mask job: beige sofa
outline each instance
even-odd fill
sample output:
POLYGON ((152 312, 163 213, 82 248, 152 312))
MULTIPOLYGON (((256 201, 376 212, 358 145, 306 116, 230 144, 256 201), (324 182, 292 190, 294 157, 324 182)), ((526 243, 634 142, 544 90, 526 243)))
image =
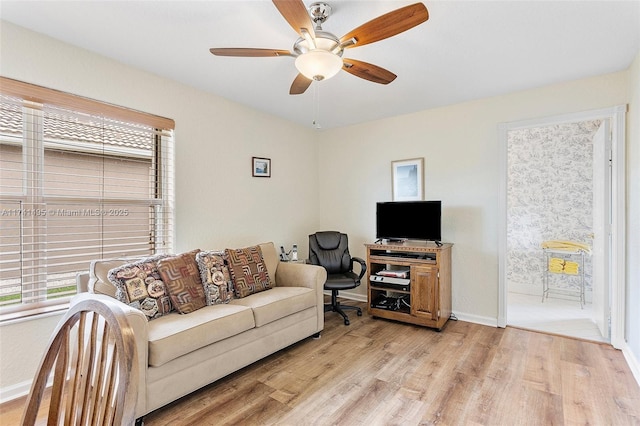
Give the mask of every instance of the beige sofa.
MULTIPOLYGON (((135 334, 140 374, 140 383, 136 414, 138 418, 233 372, 309 336, 318 336, 324 327, 323 285, 326 279, 326 271, 321 267, 299 263, 280 262, 272 242, 260 245, 269 276, 276 281, 274 288, 222 304, 205 307, 184 315, 174 312, 151 321, 139 310, 121 303, 135 334)), ((78 276, 79 293, 72 301, 72 305, 83 299, 115 297, 115 287, 106 278, 109 270, 123 264, 126 259, 92 261, 90 271, 78 276)))

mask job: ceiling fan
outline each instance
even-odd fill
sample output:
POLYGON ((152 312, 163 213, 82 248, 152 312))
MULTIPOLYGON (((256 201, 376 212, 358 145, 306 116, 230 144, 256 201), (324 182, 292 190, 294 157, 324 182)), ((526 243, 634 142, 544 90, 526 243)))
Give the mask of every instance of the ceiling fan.
POLYGON ((380 84, 388 84, 396 78, 395 74, 383 68, 366 62, 342 57, 344 50, 365 45, 391 37, 414 27, 426 21, 430 15, 423 3, 418 3, 403 7, 380 16, 358 27, 340 38, 322 29, 322 25, 331 14, 331 6, 323 2, 312 3, 307 10, 302 0, 273 0, 274 5, 289 24, 300 36, 293 45, 293 51, 257 48, 211 48, 210 53, 219 56, 254 57, 277 57, 284 56, 295 57, 295 65, 299 73, 292 83, 289 93, 293 95, 304 93, 314 80, 319 81, 333 77, 341 69, 355 76, 380 84))

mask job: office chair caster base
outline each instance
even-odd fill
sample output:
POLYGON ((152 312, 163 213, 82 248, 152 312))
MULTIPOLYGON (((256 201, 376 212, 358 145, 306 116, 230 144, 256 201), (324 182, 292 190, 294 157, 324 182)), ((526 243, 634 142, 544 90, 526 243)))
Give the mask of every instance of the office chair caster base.
POLYGON ((353 306, 339 305, 341 309, 351 309, 356 311, 357 316, 361 316, 363 315, 362 310, 361 308, 353 306))
POLYGON ((358 315, 361 316, 362 312, 360 308, 350 306, 342 305, 339 303, 331 304, 326 304, 324 308, 324 312, 335 312, 342 316, 344 321, 345 326, 351 325, 347 315, 342 309, 353 309, 359 311, 358 315))

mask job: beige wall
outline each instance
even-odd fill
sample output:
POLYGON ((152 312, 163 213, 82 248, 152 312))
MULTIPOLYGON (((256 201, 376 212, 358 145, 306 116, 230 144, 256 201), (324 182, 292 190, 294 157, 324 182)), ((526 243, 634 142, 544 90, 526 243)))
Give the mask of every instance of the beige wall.
MULTIPOLYGON (((453 242, 453 310, 457 317, 495 325, 498 312, 498 245, 500 165, 500 153, 498 141, 498 125, 502 123, 613 106, 628 103, 627 72, 612 74, 439 108, 354 126, 322 132, 319 147, 319 161, 321 165, 320 204, 332 206, 331 210, 320 217, 320 228, 338 228, 349 232, 352 252, 358 255, 365 255, 363 243, 373 241, 375 236, 375 201, 391 200, 391 160, 425 157, 425 199, 443 200, 443 241, 453 242)), ((365 294, 365 288, 359 287, 359 294, 365 294)))
POLYGON ((62 315, 54 314, 39 317, 35 319, 0 326, 0 402, 14 395, 19 395, 28 392, 32 380, 35 375, 45 349, 57 324, 62 315))

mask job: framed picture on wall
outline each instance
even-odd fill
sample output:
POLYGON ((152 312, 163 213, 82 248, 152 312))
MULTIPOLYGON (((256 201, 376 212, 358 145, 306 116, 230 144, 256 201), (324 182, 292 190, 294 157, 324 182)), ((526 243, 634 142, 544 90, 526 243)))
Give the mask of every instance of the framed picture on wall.
POLYGON ((256 157, 252 157, 252 176, 257 177, 271 177, 271 159, 267 158, 256 157))
POLYGON ((424 199, 424 158, 415 158, 402 160, 392 161, 392 197, 393 201, 419 201, 424 199))

